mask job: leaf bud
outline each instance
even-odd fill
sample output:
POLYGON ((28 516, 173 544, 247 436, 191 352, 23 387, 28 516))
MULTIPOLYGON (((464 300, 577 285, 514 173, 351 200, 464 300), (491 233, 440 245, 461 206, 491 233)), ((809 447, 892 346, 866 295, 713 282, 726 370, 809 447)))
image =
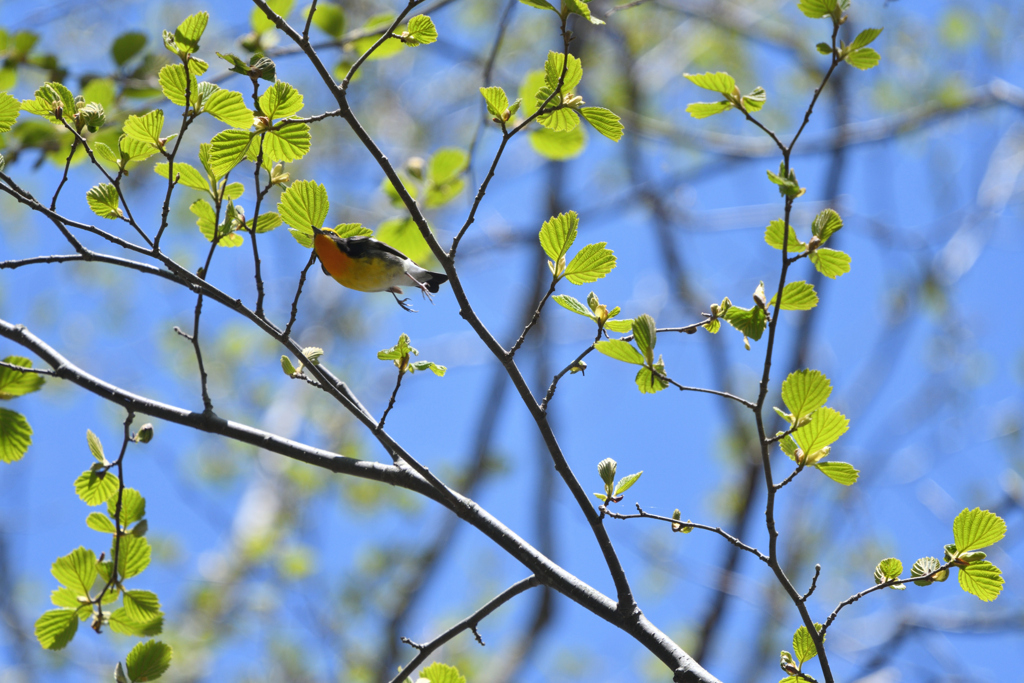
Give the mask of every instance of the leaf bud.
POLYGON ((580 360, 575 363, 570 369, 570 374, 574 374, 578 373, 585 374, 585 369, 588 367, 585 361, 580 360))
POLYGON ((595 293, 592 290, 587 297, 587 303, 591 310, 592 311, 596 311, 597 306, 600 304, 599 300, 595 293))
POLYGON ((811 237, 808 244, 808 252, 814 252, 821 244, 821 239, 816 235, 811 237))
POLYGON ((406 163, 406 171, 412 176, 417 179, 422 179, 423 177, 426 166, 426 161, 421 157, 415 156, 408 159, 406 163))
POLYGON ((271 127, 271 122, 269 118, 263 115, 259 115, 254 118, 254 125, 257 133, 263 132, 267 130, 271 127))
POLYGON ((281 366, 284 373, 290 377, 294 376, 296 374, 296 370, 290 359, 285 355, 281 355, 281 366))
POLYGON ((712 319, 716 319, 719 317, 721 310, 719 304, 713 303, 710 305, 711 315, 712 319))
POLYGON ((767 312, 767 301, 763 282, 760 282, 753 295, 753 299, 756 305, 761 309, 767 312))
POLYGON ((140 427, 140 428, 134 439, 138 443, 146 443, 150 442, 154 434, 154 429, 152 423, 146 423, 140 427))
POLYGON ((613 484, 617 467, 617 464, 615 460, 607 457, 598 464, 598 471, 601 478, 604 483, 609 486, 613 484))

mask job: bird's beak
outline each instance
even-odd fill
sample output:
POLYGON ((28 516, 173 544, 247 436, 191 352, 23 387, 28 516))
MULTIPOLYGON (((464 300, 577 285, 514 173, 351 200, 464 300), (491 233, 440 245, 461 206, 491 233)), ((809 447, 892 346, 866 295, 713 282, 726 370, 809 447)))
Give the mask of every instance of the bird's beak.
POLYGON ((315 235, 320 234, 320 235, 327 234, 327 231, 323 230, 323 229, 311 226, 312 230, 315 235))

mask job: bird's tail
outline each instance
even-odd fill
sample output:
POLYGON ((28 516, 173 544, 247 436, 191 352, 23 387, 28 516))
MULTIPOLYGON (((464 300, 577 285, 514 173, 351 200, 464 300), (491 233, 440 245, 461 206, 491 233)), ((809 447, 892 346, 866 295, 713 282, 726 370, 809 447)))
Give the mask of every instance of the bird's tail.
POLYGON ((437 293, 439 290, 439 286, 447 282, 449 278, 446 274, 426 271, 426 276, 421 279, 422 284, 425 286, 430 293, 437 293))

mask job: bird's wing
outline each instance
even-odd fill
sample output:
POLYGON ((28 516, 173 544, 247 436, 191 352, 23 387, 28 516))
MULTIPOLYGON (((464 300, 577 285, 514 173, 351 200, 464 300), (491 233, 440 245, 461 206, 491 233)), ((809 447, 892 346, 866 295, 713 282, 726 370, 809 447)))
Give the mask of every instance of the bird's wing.
POLYGON ((354 258, 365 258, 371 250, 376 251, 382 251, 396 257, 401 260, 409 260, 407 256, 398 250, 378 240, 365 236, 347 238, 350 255, 354 258))

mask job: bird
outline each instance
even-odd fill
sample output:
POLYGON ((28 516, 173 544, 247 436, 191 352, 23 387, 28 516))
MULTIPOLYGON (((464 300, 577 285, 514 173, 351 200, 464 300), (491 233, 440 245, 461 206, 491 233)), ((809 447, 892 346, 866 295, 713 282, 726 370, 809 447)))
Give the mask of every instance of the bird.
POLYGON ((399 299, 403 286, 417 286, 428 300, 433 301, 431 294, 439 292, 439 286, 449 280, 447 275, 426 270, 415 263, 403 253, 392 247, 368 236, 339 237, 332 231, 314 227, 313 247, 324 273, 349 289, 366 292, 391 292, 404 311, 415 312, 406 299, 399 299))

